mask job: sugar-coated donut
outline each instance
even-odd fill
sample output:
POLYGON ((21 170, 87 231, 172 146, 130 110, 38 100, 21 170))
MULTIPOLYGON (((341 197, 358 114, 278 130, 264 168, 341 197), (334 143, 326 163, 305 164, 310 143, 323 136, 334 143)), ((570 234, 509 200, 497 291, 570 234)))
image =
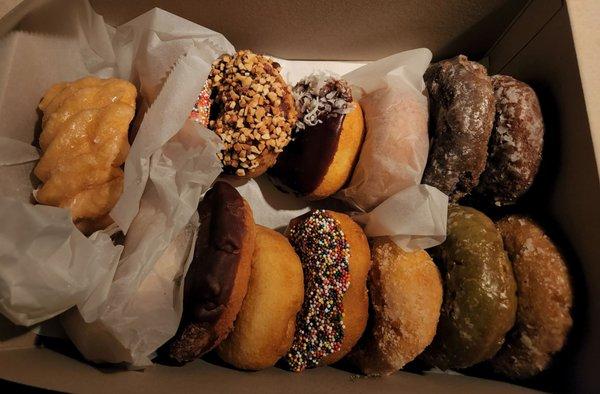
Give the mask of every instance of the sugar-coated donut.
POLYGON ((359 104, 353 100, 351 89, 345 81, 328 76, 314 74, 298 82, 292 90, 300 113, 293 139, 280 156, 276 164, 268 173, 279 187, 293 192, 309 200, 316 200, 326 198, 341 189, 350 177, 359 154, 365 129, 362 110, 359 104))
MULTIPOLYGON (((292 128, 297 119, 297 112, 290 88, 279 73, 280 66, 271 59, 247 50, 242 50, 233 55, 224 54, 214 62, 209 76, 208 83, 211 93, 209 102, 211 106, 208 127, 220 136, 225 148, 218 154, 226 173, 253 178, 259 176, 274 164, 280 152, 290 141, 292 128)), ((202 117, 200 113, 197 118, 202 122, 202 117)), ((203 98, 201 92, 199 100, 203 98)))
POLYGON ((424 76, 429 95, 430 111, 430 131, 431 143, 428 161, 423 177, 423 183, 436 187, 450 197, 451 201, 456 201, 468 194, 478 184, 479 178, 486 166, 488 143, 492 129, 495 111, 495 102, 491 80, 485 67, 478 63, 470 61, 463 54, 459 56, 430 65, 424 76))
POLYGON ((331 211, 315 210, 290 221, 286 234, 301 260, 304 274, 304 302, 296 321, 296 332, 292 346, 285 359, 290 369, 296 371, 334 363, 346 355, 357 342, 365 329, 368 317, 368 301, 366 280, 370 265, 370 251, 366 237, 361 228, 347 215, 331 211))
POLYGON ((177 363, 184 363, 194 360, 215 347, 228 335, 239 312, 248 287, 255 241, 255 227, 251 208, 234 187, 219 180, 206 194, 198 207, 200 224, 192 261, 185 277, 183 314, 178 331, 174 337, 164 346, 161 352, 177 363))
POLYGON ((420 354, 433 341, 440 313, 443 290, 439 271, 428 254, 423 250, 405 252, 387 237, 378 237, 372 243, 372 267, 369 274, 368 284, 371 310, 366 332, 348 357, 351 362, 367 375, 387 375, 397 371, 420 354))
POLYGON ((449 207, 447 238, 445 242, 430 251, 441 272, 444 285, 444 297, 436 335, 432 343, 423 354, 423 358, 430 364, 444 370, 466 368, 491 358, 500 348, 507 333, 514 324, 517 305, 515 281, 510 262, 503 248, 502 237, 491 220, 482 213, 472 208, 453 205, 449 207))
POLYGON ((530 377, 546 369, 550 363, 552 355, 562 349, 572 324, 570 312, 573 297, 569 274, 565 261, 553 243, 540 227, 530 219, 517 215, 511 215, 496 223, 503 237, 505 248, 512 263, 517 283, 518 308, 515 326, 509 333, 502 348, 491 361, 493 369, 511 378, 525 378, 530 377))
POLYGON ((530 86, 509 76, 499 75, 494 75, 492 79, 496 104, 495 122, 489 145, 489 153, 486 168, 480 178, 480 182, 475 191, 488 201, 498 206, 515 203, 517 199, 529 189, 537 173, 542 157, 544 126, 540 106, 536 94, 530 86))
POLYGON ((285 236, 273 230, 257 225, 256 232, 256 242, 252 262, 252 268, 247 293, 231 333, 217 348, 219 356, 228 363, 240 369, 257 370, 273 366, 291 347, 295 332, 296 316, 302 305, 304 292, 302 266, 299 258, 285 236))

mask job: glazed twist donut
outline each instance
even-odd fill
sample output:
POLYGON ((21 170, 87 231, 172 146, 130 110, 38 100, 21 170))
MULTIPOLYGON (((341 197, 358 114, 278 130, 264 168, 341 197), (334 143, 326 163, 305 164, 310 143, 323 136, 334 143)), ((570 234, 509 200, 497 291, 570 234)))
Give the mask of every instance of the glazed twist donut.
POLYGON ((47 91, 39 105, 43 113, 42 130, 39 140, 42 155, 33 173, 44 183, 34 196, 41 203, 70 209, 74 222, 85 233, 90 233, 107 225, 112 222, 108 214, 117 201, 123 189, 123 171, 120 167, 124 162, 129 151, 128 128, 135 112, 136 88, 129 82, 118 79, 101 79, 94 77, 87 77, 73 82, 56 84, 47 91))

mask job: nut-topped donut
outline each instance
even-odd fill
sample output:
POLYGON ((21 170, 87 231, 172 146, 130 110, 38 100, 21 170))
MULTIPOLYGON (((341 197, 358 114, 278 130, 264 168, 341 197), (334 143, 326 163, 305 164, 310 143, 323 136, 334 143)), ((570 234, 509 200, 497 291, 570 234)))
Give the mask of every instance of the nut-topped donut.
POLYGON ((223 149, 218 155, 226 173, 252 178, 259 176, 275 163, 277 156, 290 141, 292 128, 297 119, 297 113, 290 88, 279 73, 280 66, 267 57, 255 54, 248 50, 242 50, 233 55, 224 54, 214 62, 208 80, 208 85, 211 91, 210 98, 210 111, 208 127, 220 137, 224 145, 223 149))
POLYGON ((537 173, 542 157, 544 126, 540 106, 536 94, 530 86, 509 76, 499 75, 493 75, 492 79, 496 104, 495 120, 489 146, 489 155, 485 171, 480 178, 480 182, 475 191, 480 196, 498 206, 515 203, 517 199, 529 189, 537 173))
POLYGON ((453 202, 468 194, 477 184, 486 164, 488 143, 493 125, 495 110, 495 103, 491 80, 488 76, 486 68, 478 63, 470 61, 463 55, 430 65, 424 76, 429 95, 430 109, 430 130, 431 146, 427 165, 423 177, 423 183, 436 187, 449 196, 453 202))
POLYGON ((269 173, 271 177, 280 188, 291 191, 309 200, 323 199, 337 192, 348 181, 359 154, 365 128, 362 110, 359 104, 353 100, 352 92, 346 81, 324 74, 313 74, 301 80, 292 89, 300 115, 292 140, 269 173))

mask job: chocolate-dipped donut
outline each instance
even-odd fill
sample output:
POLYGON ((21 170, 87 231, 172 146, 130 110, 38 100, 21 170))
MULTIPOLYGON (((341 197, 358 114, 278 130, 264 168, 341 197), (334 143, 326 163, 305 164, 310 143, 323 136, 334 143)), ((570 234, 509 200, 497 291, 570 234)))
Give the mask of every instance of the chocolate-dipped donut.
POLYGON ((423 177, 423 183, 436 187, 450 197, 451 201, 456 201, 468 194, 477 184, 486 164, 488 143, 492 129, 495 111, 495 103, 492 84, 485 67, 478 63, 470 61, 463 54, 459 56, 430 65, 424 76, 429 96, 430 110, 430 132, 431 146, 427 164, 423 177))
MULTIPOLYGON (((297 119, 297 113, 290 88, 279 73, 280 66, 267 57, 255 54, 248 50, 242 50, 233 55, 224 54, 213 63, 208 80, 210 91, 210 100, 202 100, 202 92, 199 98, 200 106, 210 104, 208 128, 214 131, 221 139, 224 147, 217 157, 222 161, 224 172, 242 177, 251 178, 259 176, 275 163, 278 155, 290 141, 292 128, 297 119)), ((202 121, 202 110, 196 108, 191 115, 202 121), (194 112, 200 112, 197 116, 194 112)))
POLYGON ((336 362, 346 355, 356 343, 364 331, 368 317, 368 299, 366 285, 366 280, 370 265, 370 249, 365 235, 360 227, 347 215, 331 211, 315 210, 291 221, 286 234, 301 260, 304 276, 304 302, 296 320, 296 331, 292 346, 285 357, 286 362, 291 370, 298 371, 336 362))
POLYGON ((527 191, 533 182, 541 161, 543 144, 544 126, 539 102, 535 93, 530 86, 509 76, 495 75, 492 79, 496 104, 494 128, 489 142, 489 153, 486 168, 480 178, 480 182, 475 191, 480 198, 499 206, 515 203, 517 199, 527 191))
POLYGON ((240 309, 247 289, 255 240, 255 228, 251 209, 235 188, 227 183, 219 181, 208 191, 198 207, 200 223, 192 261, 185 277, 183 314, 178 331, 172 340, 166 344, 164 350, 171 359, 178 363, 184 363, 194 360, 215 347, 227 336, 240 309))
POLYGON ((364 133, 364 119, 360 105, 353 101, 352 92, 346 81, 323 75, 312 75, 297 83, 292 90, 297 104, 300 115, 295 130, 293 139, 280 156, 275 166, 268 173, 279 188, 292 192, 309 200, 316 200, 325 198, 340 190, 350 177, 358 156, 364 133))

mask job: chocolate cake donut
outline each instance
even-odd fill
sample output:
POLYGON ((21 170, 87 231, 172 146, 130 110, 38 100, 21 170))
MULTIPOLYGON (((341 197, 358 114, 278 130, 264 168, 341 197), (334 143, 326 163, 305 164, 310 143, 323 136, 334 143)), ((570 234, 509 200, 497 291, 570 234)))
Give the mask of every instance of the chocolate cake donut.
POLYGON ((570 311, 573 297, 569 272, 565 261, 552 241, 537 224, 530 219, 519 215, 511 215, 501 220, 496 224, 504 240, 504 246, 512 263, 517 285, 518 306, 515 326, 509 333, 503 346, 491 361, 493 369, 511 378, 528 378, 546 369, 551 362, 553 354, 561 350, 565 343, 567 335, 573 323, 570 311))
POLYGON ((218 156, 226 173, 253 178, 259 176, 275 163, 278 155, 290 141, 292 128, 297 119, 297 113, 290 88, 279 73, 280 66, 267 57, 255 54, 248 50, 242 50, 233 55, 224 54, 214 62, 208 80, 210 95, 208 100, 201 94, 192 113, 192 117, 202 122, 203 105, 210 105, 208 128, 214 131, 222 140, 224 147, 218 156))
POLYGON ((296 331, 292 345, 285 358, 290 369, 298 372, 303 370, 333 363, 345 356, 357 342, 365 329, 368 317, 368 300, 366 284, 367 275, 370 267, 370 249, 365 235, 362 230, 351 218, 344 214, 330 211, 315 210, 290 221, 286 234, 301 260, 304 276, 304 301, 301 310, 296 317, 296 331))
POLYGON ((495 121, 489 145, 489 153, 486 168, 480 178, 480 182, 475 191, 481 198, 492 202, 498 206, 514 203, 523 194, 529 189, 539 168, 542 156, 544 126, 538 98, 530 86, 509 76, 495 75, 492 79, 496 104, 495 121))
POLYGON ((491 80, 488 76, 485 67, 478 63, 470 61, 463 54, 459 56, 430 65, 424 76, 429 96, 430 110, 430 133, 431 145, 427 164, 423 177, 423 183, 436 187, 449 196, 451 201, 456 201, 468 194, 478 184, 479 178, 486 166, 488 143, 494 122, 495 102, 491 80))
POLYGON ((172 360, 181 363, 192 361, 217 346, 230 332, 247 290, 255 241, 255 228, 251 209, 235 188, 227 183, 219 181, 208 191, 198 207, 200 222, 193 258, 185 278, 183 314, 177 334, 161 350, 172 360))
POLYGON ((297 83, 292 90, 301 116, 296 124, 293 139, 280 156, 276 164, 269 172, 270 177, 279 188, 292 192, 309 200, 316 200, 325 198, 340 190, 350 177, 358 156, 364 133, 364 119, 360 105, 353 101, 352 92, 346 81, 320 74, 313 74, 297 83))

